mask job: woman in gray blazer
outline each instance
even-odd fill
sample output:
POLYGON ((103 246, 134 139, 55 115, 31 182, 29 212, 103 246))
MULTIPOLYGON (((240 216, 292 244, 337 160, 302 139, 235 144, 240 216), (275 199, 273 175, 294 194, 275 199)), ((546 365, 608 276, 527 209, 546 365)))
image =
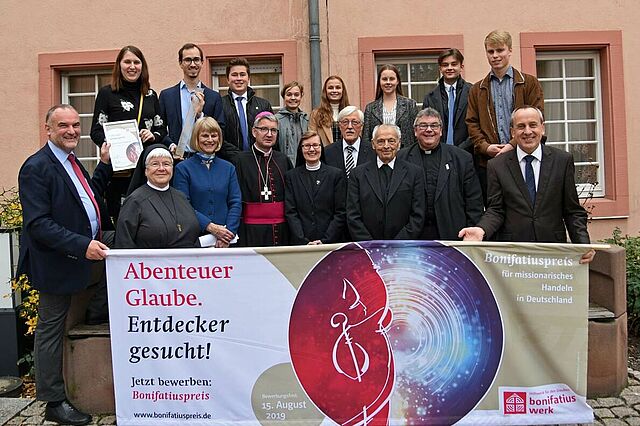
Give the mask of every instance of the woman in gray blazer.
POLYGON ((362 136, 362 141, 367 144, 371 143, 373 130, 377 125, 384 124, 393 124, 399 127, 401 131, 401 144, 403 147, 415 143, 415 138, 413 130, 413 123, 417 114, 418 109, 415 101, 403 96, 400 73, 397 67, 391 64, 386 64, 379 68, 376 89, 376 100, 369 103, 366 107, 364 115, 364 124, 362 136))

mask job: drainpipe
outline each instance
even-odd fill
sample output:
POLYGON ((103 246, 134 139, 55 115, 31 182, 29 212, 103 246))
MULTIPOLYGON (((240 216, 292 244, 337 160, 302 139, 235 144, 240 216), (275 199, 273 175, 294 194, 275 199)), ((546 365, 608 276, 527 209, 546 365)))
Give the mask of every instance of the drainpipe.
POLYGON ((312 108, 316 108, 320 104, 321 86, 322 88, 321 77, 320 35, 319 16, 319 5, 318 0, 309 0, 308 4, 309 8, 309 32, 310 54, 311 88, 312 104, 312 108))

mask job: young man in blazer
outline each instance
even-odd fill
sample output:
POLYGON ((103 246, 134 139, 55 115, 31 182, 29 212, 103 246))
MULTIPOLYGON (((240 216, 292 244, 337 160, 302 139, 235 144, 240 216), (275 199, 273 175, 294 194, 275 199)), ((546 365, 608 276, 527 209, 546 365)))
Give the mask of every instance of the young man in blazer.
POLYGON ((417 239, 423 229, 425 206, 425 184, 423 171, 415 165, 396 158, 401 139, 401 131, 396 125, 381 125, 374 127, 372 146, 376 153, 377 159, 357 167, 353 170, 349 179, 347 194, 347 225, 353 241, 378 240, 404 240, 417 239))
POLYGON ((224 140, 233 145, 239 150, 244 152, 248 151, 255 140, 251 128, 257 116, 262 112, 268 112, 273 113, 271 105, 269 101, 256 95, 254 90, 250 86, 250 64, 245 58, 239 57, 231 59, 226 68, 226 74, 229 86, 228 93, 223 98, 223 107, 226 125, 224 129, 224 140))
MULTIPOLYGON (((537 107, 525 106, 515 110, 512 114, 511 134, 517 145, 516 149, 499 156, 488 162, 488 205, 485 213, 476 227, 463 228, 458 235, 466 240, 495 239, 501 241, 567 243, 567 232, 572 243, 577 244, 588 244, 590 241, 587 229, 587 214, 579 201, 575 185, 573 156, 569 153, 540 143, 545 131, 542 112, 537 107)), ((589 263, 596 253, 592 248, 582 256, 581 263, 589 263)))
POLYGON ((439 80, 437 86, 424 97, 422 109, 430 107, 438 111, 442 120, 442 141, 447 144, 457 146, 473 154, 473 143, 469 140, 469 136, 466 121, 468 94, 472 85, 461 77, 461 73, 464 68, 464 57, 458 49, 452 48, 444 51, 439 55, 438 60, 439 69, 442 76, 439 80))
MULTIPOLYGON (((225 125, 225 118, 222 105, 222 100, 218 92, 204 85, 199 78, 204 59, 202 48, 192 43, 187 43, 178 50, 178 62, 183 74, 183 79, 177 84, 162 91, 159 97, 161 115, 168 126, 168 133, 163 142, 174 153, 185 124, 188 111, 193 100, 195 108, 195 114, 194 121, 204 116, 213 117, 224 131, 225 125)), ((218 154, 223 159, 232 160, 239 151, 235 146, 224 142, 218 154)), ((187 158, 194 154, 187 144, 184 157, 187 158)))

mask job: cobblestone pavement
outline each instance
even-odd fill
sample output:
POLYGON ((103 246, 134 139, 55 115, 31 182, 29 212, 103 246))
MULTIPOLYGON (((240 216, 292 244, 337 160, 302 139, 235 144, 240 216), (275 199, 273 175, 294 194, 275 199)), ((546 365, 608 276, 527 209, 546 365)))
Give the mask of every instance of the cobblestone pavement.
MULTIPOLYGON (((591 425, 620 426, 640 426, 640 372, 629 369, 629 384, 618 397, 612 397, 593 399, 587 401, 594 411, 595 422, 591 425)), ((27 406, 14 416, 4 423, 4 425, 55 425, 56 423, 43 421, 45 403, 31 400, 27 406)), ((91 426, 116 425, 115 415, 94 415, 91 426)), ((0 400, 0 410, 3 404, 0 400)))

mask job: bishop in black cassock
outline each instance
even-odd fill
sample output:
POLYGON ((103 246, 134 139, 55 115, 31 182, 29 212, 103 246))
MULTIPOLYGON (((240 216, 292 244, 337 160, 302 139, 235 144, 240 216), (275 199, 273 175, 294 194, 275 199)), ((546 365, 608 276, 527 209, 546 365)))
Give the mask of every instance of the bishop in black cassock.
POLYGON ((284 212, 285 188, 284 174, 292 168, 292 164, 285 154, 272 149, 277 139, 277 120, 273 114, 267 113, 261 113, 256 120, 252 132, 256 141, 249 151, 241 152, 236 159, 236 169, 242 195, 242 219, 238 233, 239 241, 237 245, 247 247, 276 246, 289 244, 289 234, 284 212))

